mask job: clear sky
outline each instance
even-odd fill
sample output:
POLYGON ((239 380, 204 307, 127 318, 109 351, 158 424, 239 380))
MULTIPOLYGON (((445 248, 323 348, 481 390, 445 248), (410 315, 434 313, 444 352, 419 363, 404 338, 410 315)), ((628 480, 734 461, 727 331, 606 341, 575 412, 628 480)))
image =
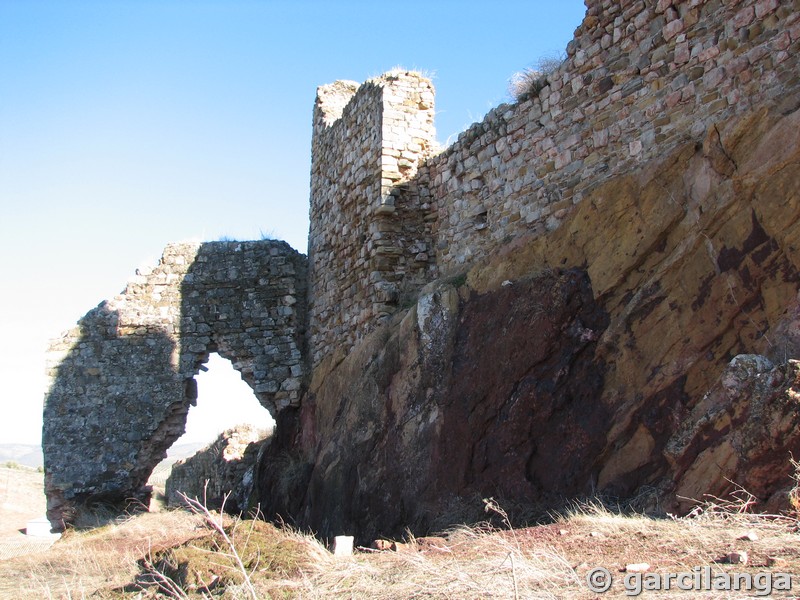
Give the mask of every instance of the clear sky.
MULTIPOLYGON (((496 105, 509 101, 508 82, 514 72, 536 65, 537 59, 562 53, 586 11, 581 0, 393 2, 370 1, 0 0, 0 321, 5 338, 0 348, 0 443, 38 443, 40 436, 45 342, 71 326, 88 310, 121 291, 137 266, 155 262, 169 241, 280 238, 304 252, 307 244, 311 119, 316 86, 342 79, 362 81, 400 65, 431 74, 437 91, 436 123, 439 140, 444 144, 496 105)), ((199 409, 210 395, 201 379, 199 409)))

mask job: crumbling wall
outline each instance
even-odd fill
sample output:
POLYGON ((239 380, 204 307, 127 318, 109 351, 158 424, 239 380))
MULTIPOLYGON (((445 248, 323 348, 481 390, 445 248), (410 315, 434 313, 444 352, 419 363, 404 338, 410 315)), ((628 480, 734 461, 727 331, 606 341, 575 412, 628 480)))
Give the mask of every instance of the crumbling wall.
POLYGON ((234 512, 245 512, 249 506, 254 486, 257 458, 268 443, 272 430, 260 430, 250 425, 244 424, 225 431, 218 436, 216 440, 190 457, 178 461, 173 465, 165 486, 165 493, 168 505, 176 507, 185 506, 184 497, 201 501, 206 507, 217 510, 225 509, 234 512))
POLYGON ((318 89, 314 112, 314 131, 312 146, 309 253, 310 271, 310 355, 314 366, 334 350, 345 352, 373 326, 395 311, 407 286, 416 287, 428 279, 431 259, 429 229, 416 208, 420 203, 417 195, 405 193, 421 159, 429 155, 434 143, 433 115, 434 97, 431 82, 418 74, 397 71, 362 84, 341 81, 318 89))
MULTIPOLYGON (((798 3, 773 0, 692 0, 678 3, 671 0, 587 0, 587 14, 567 48, 567 59, 516 104, 498 106, 458 137, 457 141, 439 154, 400 152, 400 159, 381 154, 381 149, 413 145, 432 138, 432 125, 425 120, 395 125, 386 97, 403 98, 404 114, 426 115, 433 107, 423 80, 407 74, 380 78, 362 85, 337 83, 320 89, 314 128, 310 235, 312 351, 315 365, 335 348, 344 352, 400 306, 406 306, 426 281, 458 274, 510 241, 524 235, 543 235, 558 228, 581 200, 606 182, 690 142, 713 144, 722 169, 735 169, 715 132, 718 124, 767 104, 789 113, 800 104, 800 15, 798 3), (336 100, 337 114, 323 113, 330 89, 347 85, 348 92, 336 100)), ((665 198, 665 202, 682 202, 684 198, 665 198)))
POLYGON ((56 528, 75 519, 83 505, 97 503, 116 505, 134 499, 146 504, 150 492, 145 483, 154 466, 164 458, 167 449, 184 431, 187 412, 198 396, 194 377, 212 351, 230 360, 264 407, 276 415, 282 408, 299 403, 303 373, 302 355, 305 326, 306 259, 283 242, 265 241, 168 245, 158 266, 146 273, 137 272, 122 294, 88 312, 77 326, 52 343, 48 353, 49 390, 45 399, 43 441, 48 517, 56 528))

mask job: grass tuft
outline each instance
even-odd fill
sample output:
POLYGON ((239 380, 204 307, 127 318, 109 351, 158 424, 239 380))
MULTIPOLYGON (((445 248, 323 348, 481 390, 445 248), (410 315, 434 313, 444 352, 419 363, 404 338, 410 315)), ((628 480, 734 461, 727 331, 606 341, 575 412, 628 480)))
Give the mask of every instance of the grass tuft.
POLYGON ((550 83, 550 79, 558 70, 565 59, 564 54, 555 54, 541 57, 537 62, 535 67, 528 67, 512 75, 509 84, 509 93, 516 101, 521 102, 532 97, 538 97, 539 93, 550 83))
POLYGON ((788 496, 789 502, 796 516, 800 515, 800 464, 792 457, 790 461, 793 468, 792 479, 794 480, 795 484, 789 492, 788 496))

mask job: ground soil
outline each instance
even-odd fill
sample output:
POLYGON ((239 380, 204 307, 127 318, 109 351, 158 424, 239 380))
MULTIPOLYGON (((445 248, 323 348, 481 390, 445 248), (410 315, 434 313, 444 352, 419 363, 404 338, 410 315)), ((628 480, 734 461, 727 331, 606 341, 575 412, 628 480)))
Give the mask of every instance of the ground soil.
POLYGON ((26 535, 26 528, 28 521, 45 516, 46 504, 43 488, 43 474, 34 469, 23 467, 14 468, 0 467, 0 561, 19 555, 42 551, 50 547, 55 540, 50 538, 36 538, 26 535))
MULTIPOLYGON (((586 504, 537 527, 498 530, 482 525, 456 527, 436 537, 401 540, 382 551, 360 547, 352 557, 336 558, 314 537, 264 525, 255 528, 240 520, 238 530, 266 535, 262 554, 281 553, 281 557, 261 556, 251 574, 256 597, 337 598, 600 598, 629 596, 624 578, 635 568, 644 569, 645 575, 702 572, 705 568, 713 576, 727 573, 793 575, 793 590, 773 590, 772 597, 796 597, 800 589, 800 537, 797 520, 791 516, 759 516, 709 503, 701 506, 692 518, 653 518, 615 513, 597 504, 586 504), (588 589, 587 578, 594 568, 605 568, 614 581, 608 593, 598 594, 588 589), (747 555, 746 562, 736 564, 730 559, 732 554, 747 555)), ((0 599, 51 598, 115 598, 216 597, 224 591, 193 588, 167 595, 162 587, 142 585, 143 566, 180 548, 196 549, 225 546, 213 540, 214 533, 204 516, 181 510, 166 510, 129 516, 88 531, 70 531, 51 547, 28 546, 21 531, 28 518, 42 515, 41 473, 2 468, 0 534, 8 548, 17 545, 0 560, 0 599)), ((705 590, 690 595, 674 588, 668 592, 643 592, 661 598, 740 598, 764 595, 757 589, 735 592, 705 590)), ((213 564, 216 570, 230 558, 202 550, 196 562, 185 566, 202 581, 202 570, 213 564)), ((224 598, 251 597, 244 587, 224 594, 224 598)))

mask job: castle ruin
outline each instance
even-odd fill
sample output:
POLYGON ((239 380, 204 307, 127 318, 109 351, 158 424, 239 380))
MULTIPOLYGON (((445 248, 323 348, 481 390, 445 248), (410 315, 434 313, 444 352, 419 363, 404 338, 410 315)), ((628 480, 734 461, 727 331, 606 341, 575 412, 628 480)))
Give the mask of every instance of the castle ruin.
MULTIPOLYGON (((434 280, 457 277, 517 239, 547 238, 568 222, 582 202, 609 183, 690 144, 702 150, 720 178, 741 168, 727 150, 720 124, 768 110, 788 118, 800 108, 800 5, 776 0, 622 0, 587 0, 587 14, 567 48, 567 60, 519 103, 497 106, 446 149, 435 147, 433 86, 427 78, 412 72, 394 71, 365 83, 339 82, 319 88, 314 109, 308 259, 280 242, 227 242, 168 246, 158 267, 131 280, 123 294, 87 313, 76 328, 51 344, 48 369, 52 384, 45 403, 43 440, 49 517, 56 528, 71 520, 80 505, 147 498, 146 477, 181 433, 194 393, 193 377, 211 351, 229 359, 272 414, 300 405, 313 374, 332 369, 368 335, 415 302, 421 289, 434 280)), ((648 240, 646 227, 636 227, 650 218, 676 222, 710 195, 722 179, 702 179, 683 197, 664 196, 649 216, 628 215, 631 232, 623 244, 599 246, 598 253, 614 253, 634 263, 643 245, 647 252, 665 239, 648 240)), ((770 227, 757 208, 753 219, 797 266, 800 256, 791 227, 770 227)), ((767 302, 782 310, 797 296, 797 281, 788 277, 768 284, 767 302)), ((589 268, 595 297, 603 297, 621 278, 599 266, 589 268)), ((698 278, 718 276, 725 265, 710 263, 698 278)), ((796 195, 785 199, 786 205, 797 205, 796 195)))

